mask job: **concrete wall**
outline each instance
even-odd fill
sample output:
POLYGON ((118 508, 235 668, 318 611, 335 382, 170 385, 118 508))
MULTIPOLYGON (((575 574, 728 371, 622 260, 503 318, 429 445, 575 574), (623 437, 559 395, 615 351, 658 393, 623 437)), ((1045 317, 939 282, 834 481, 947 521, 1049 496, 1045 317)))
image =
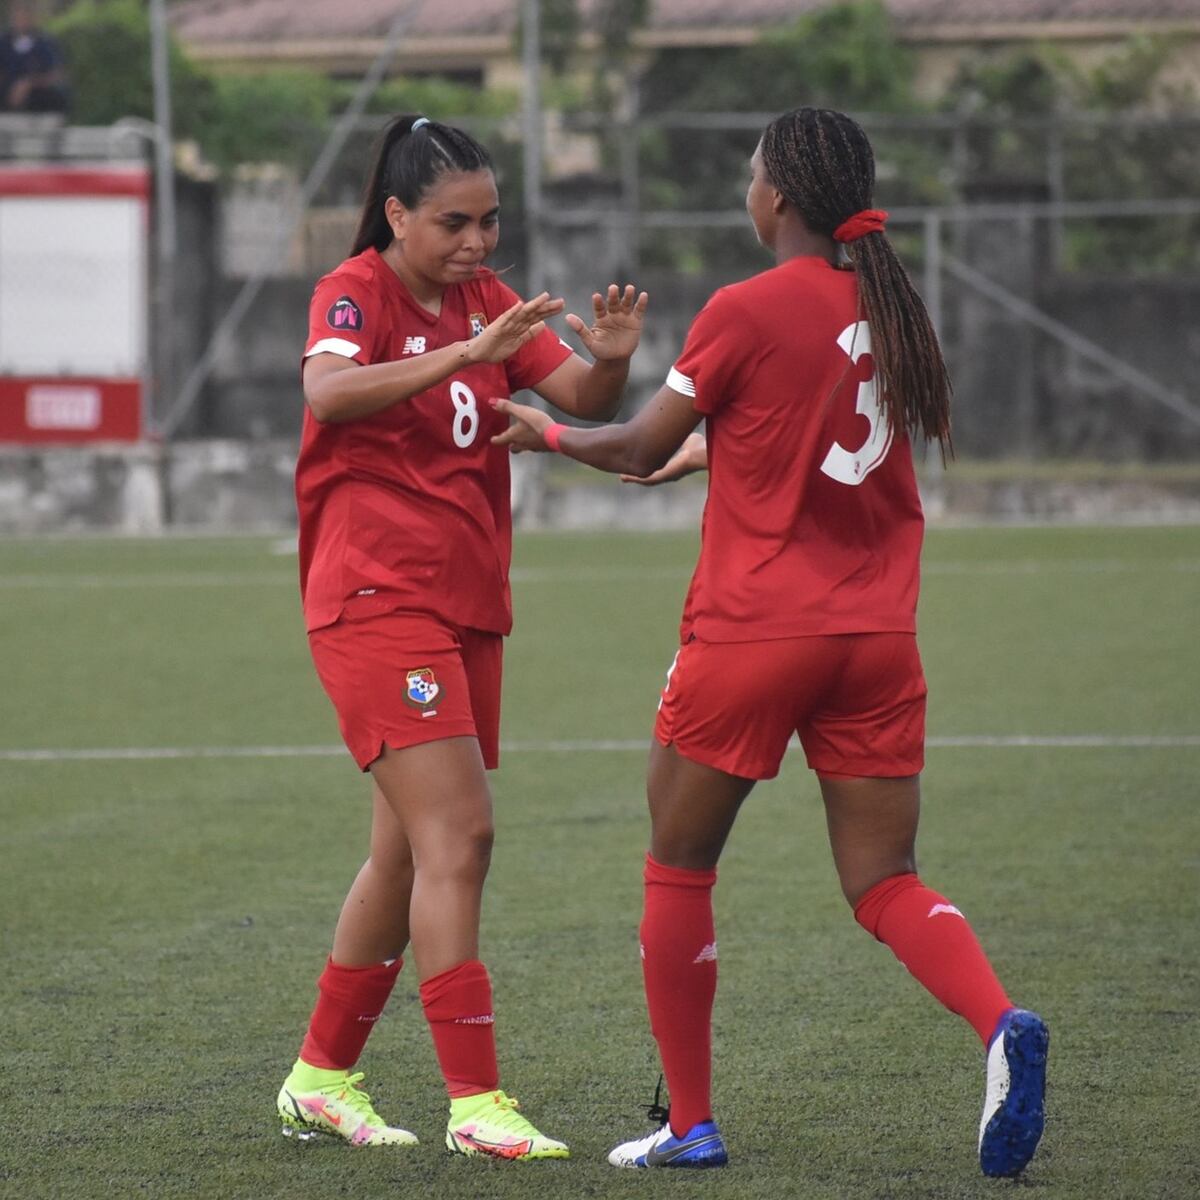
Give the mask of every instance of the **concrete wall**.
MULTIPOLYGON (((0 536, 97 532, 151 534, 172 530, 202 533, 280 532, 296 527, 292 483, 296 445, 291 439, 190 441, 161 446, 0 450, 0 536)), ((1117 470, 1056 478, 1051 473, 966 465, 924 474, 921 491, 930 521, 1025 520, 1119 520, 1200 521, 1200 468, 1138 473, 1117 470)), ((557 460, 538 478, 528 472, 540 459, 524 455, 514 461, 514 510, 518 528, 697 529, 706 495, 703 475, 660 489, 637 488, 557 460)))

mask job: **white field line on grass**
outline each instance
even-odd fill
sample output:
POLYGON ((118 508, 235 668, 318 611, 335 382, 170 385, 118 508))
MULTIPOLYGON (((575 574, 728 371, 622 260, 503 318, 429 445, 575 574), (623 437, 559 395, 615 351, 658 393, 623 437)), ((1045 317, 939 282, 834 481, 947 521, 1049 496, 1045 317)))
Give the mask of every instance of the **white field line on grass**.
MULTIPOLYGON (((68 573, 18 573, 0 576, 0 590, 53 590, 191 588, 257 586, 299 586, 295 572, 201 572, 197 571, 130 574, 68 573)), ((1180 574, 1200 573, 1200 558, 1178 558, 1164 561, 1127 560, 1096 560, 928 561, 921 567, 925 576, 1025 576, 1070 574, 1093 575, 1163 571, 1180 574)), ((512 569, 511 580, 517 584, 563 583, 686 578, 692 573, 693 565, 651 567, 621 566, 536 567, 512 569)))
MULTIPOLYGON (((0 762, 148 761, 165 760, 343 757, 348 753, 343 746, 330 744, 305 746, 235 746, 0 749, 0 762)), ((927 738, 927 749, 956 748, 1175 748, 1200 747, 1200 734, 1164 735, 966 735, 927 738)), ((635 739, 614 739, 536 740, 503 742, 501 749, 506 754, 647 752, 649 738, 635 739)), ((792 750, 799 744, 793 739, 792 750)))

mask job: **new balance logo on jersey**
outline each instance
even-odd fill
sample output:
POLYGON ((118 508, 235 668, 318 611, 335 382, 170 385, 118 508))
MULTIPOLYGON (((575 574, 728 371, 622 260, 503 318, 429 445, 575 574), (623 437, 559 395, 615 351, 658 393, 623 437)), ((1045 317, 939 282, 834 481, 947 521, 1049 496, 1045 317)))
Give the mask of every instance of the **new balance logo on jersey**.
POLYGON ((953 905, 939 903, 932 906, 926 918, 931 918, 939 914, 955 915, 961 918, 963 915, 959 909, 953 905))
POLYGON ((426 349, 427 339, 423 336, 405 337, 401 353, 404 354, 420 354, 424 353, 426 349))
POLYGON ((717 945, 715 942, 704 946, 693 961, 693 965, 707 962, 716 962, 718 958, 717 945))

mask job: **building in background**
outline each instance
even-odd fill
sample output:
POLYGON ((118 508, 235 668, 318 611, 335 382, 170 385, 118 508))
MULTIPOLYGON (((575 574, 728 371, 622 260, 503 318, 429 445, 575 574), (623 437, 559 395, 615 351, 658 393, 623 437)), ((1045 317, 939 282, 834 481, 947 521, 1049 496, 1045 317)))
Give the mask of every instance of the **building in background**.
MULTIPOLYGON (((1097 62, 1134 35, 1169 37, 1176 44, 1170 81, 1200 87, 1200 6, 1193 0, 949 0, 884 0, 899 38, 919 56, 919 89, 928 97, 939 94, 964 62, 984 49, 1001 51, 1038 43, 1053 43, 1084 64, 1097 62)), ((377 55, 397 7, 391 0, 362 0, 344 5, 318 0, 295 0, 284 6, 273 0, 184 0, 172 7, 173 31, 194 58, 231 67, 302 66, 334 75, 360 76, 377 55)), ((516 41, 519 5, 513 0, 467 0, 453 5, 440 0, 421 0, 393 68, 398 74, 446 76, 486 87, 515 86, 521 79, 516 41)), ((632 32, 632 45, 644 56, 679 49, 747 46, 771 29, 828 5, 827 0, 653 0, 645 26, 632 32)), ((594 52, 598 40, 586 22, 595 0, 580 0, 585 22, 579 47, 594 52)))

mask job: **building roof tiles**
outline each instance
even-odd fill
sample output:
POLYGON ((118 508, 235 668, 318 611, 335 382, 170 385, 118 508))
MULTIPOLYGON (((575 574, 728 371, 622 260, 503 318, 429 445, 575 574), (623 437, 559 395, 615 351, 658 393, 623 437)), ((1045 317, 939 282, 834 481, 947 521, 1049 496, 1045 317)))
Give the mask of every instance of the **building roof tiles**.
MULTIPOLYGON (((185 42, 207 43, 268 41, 282 38, 301 40, 378 38, 385 34, 398 10, 397 0, 356 0, 350 4, 332 4, 325 0, 184 0, 172 6, 172 24, 185 42)), ((897 22, 903 25, 964 25, 986 21, 990 26, 1109 22, 1200 22, 1200 0, 884 0, 897 22)), ((771 25, 824 6, 829 0, 653 0, 648 29, 661 32, 771 25)), ((518 0, 416 0, 409 34, 415 39, 510 36, 516 31, 518 0)), ((584 0, 585 13, 594 7, 594 0, 584 0)))

